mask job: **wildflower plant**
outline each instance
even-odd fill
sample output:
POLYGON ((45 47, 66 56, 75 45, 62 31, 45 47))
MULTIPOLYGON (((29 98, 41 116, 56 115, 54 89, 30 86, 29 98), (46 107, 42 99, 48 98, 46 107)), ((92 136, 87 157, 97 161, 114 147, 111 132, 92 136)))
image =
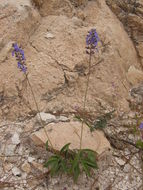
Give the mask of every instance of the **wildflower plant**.
POLYGON ((17 66, 20 70, 21 71, 24 73, 26 73, 27 69, 25 57, 24 52, 22 49, 23 48, 20 48, 16 43, 12 45, 14 46, 13 47, 12 56, 15 56, 17 61, 17 66))
POLYGON ((98 43, 100 40, 97 33, 96 29, 91 29, 88 33, 86 39, 86 53, 90 55, 89 59, 90 57, 91 59, 91 55, 95 53, 95 50, 99 51, 98 50, 97 46, 98 44, 98 43))
MULTIPOLYGON (((92 150, 88 149, 82 149, 83 126, 84 123, 86 123, 83 119, 82 121, 81 131, 80 138, 80 142, 79 149, 77 150, 72 150, 72 151, 69 149, 70 143, 66 144, 60 151, 59 154, 51 156, 45 165, 47 168, 48 166, 50 170, 52 175, 57 174, 60 172, 63 172, 67 174, 72 176, 75 182, 77 181, 79 176, 83 171, 85 172, 87 176, 91 176, 91 169, 97 169, 96 157, 96 153, 92 150)), ((92 56, 95 52, 97 50, 97 46, 99 41, 98 33, 97 35, 96 29, 90 29, 92 30, 88 32, 86 39, 86 52, 89 56, 89 63, 88 61, 89 67, 88 65, 89 73, 87 79, 86 88, 84 96, 84 99, 83 108, 85 112, 87 95, 88 90, 90 73, 91 64, 91 60, 92 56)))
POLYGON ((89 149, 75 150, 71 150, 69 149, 70 143, 64 145, 58 154, 55 154, 49 158, 47 162, 45 163, 45 167, 48 167, 52 176, 57 175, 61 173, 63 174, 63 173, 73 177, 74 182, 77 182, 79 176, 83 171, 87 174, 86 175, 90 177, 91 175, 91 170, 93 169, 97 169, 98 167, 96 161, 95 152, 89 149))
MULTIPOLYGON (((96 154, 97 153, 92 150, 88 149, 82 149, 83 124, 84 122, 83 120, 82 122, 80 140, 80 144, 79 149, 74 150, 70 150, 70 143, 67 144, 62 147, 60 151, 54 150, 52 143, 48 135, 46 129, 45 132, 47 136, 46 149, 47 151, 51 151, 53 154, 52 156, 48 158, 47 162, 43 165, 48 168, 50 168, 49 169, 51 176, 56 175, 60 173, 65 173, 68 175, 72 176, 75 182, 77 181, 79 176, 83 171, 85 172, 87 176, 91 176, 91 170, 93 169, 97 169, 96 154), (50 145, 52 149, 50 149, 49 145, 50 143, 50 145)), ((18 69, 24 73, 28 82, 33 98, 34 101, 41 120, 41 124, 45 130, 41 117, 38 105, 36 100, 35 95, 28 77, 26 61, 25 57, 24 52, 21 47, 20 47, 15 43, 13 46, 12 56, 15 56, 17 61, 17 65, 18 69)), ((88 32, 88 34, 86 38, 86 43, 87 47, 86 48, 86 52, 89 56, 89 65, 88 70, 89 68, 89 75, 88 73, 86 88, 84 98, 84 104, 83 106, 85 111, 87 93, 88 91, 89 81, 91 62, 91 58, 97 49, 98 41, 99 43, 99 38, 97 33, 95 29, 92 29, 92 30, 88 32)))
POLYGON ((17 61, 17 66, 20 71, 23 72, 26 78, 32 93, 33 99, 35 103, 37 111, 39 114, 40 119, 42 127, 44 128, 47 138, 53 150, 53 146, 48 134, 45 128, 41 117, 40 112, 37 101, 36 100, 36 99, 32 86, 28 77, 27 68, 26 61, 24 53, 24 50, 20 47, 19 47, 17 43, 15 43, 11 46, 13 47, 12 56, 15 56, 17 61))
MULTIPOLYGON (((87 77, 87 81, 86 86, 84 98, 83 109, 84 112, 86 108, 86 104, 88 89, 89 85, 90 73, 92 57, 96 50, 98 50, 97 47, 99 40, 100 42, 96 29, 91 29, 88 33, 86 39, 86 52, 89 56, 88 65, 88 73, 89 73, 87 77)), ((80 149, 82 148, 82 144, 83 130, 84 120, 82 120, 81 132, 80 137, 80 149)))

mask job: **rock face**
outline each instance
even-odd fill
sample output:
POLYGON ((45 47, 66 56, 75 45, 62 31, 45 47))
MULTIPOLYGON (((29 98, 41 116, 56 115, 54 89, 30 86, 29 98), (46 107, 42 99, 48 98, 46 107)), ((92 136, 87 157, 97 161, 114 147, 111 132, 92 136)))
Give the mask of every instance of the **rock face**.
POLYGON ((41 15, 45 16, 46 15, 55 14, 53 15, 57 14, 61 14, 65 13, 69 16, 71 16, 75 11, 74 12, 74 7, 72 6, 77 6, 75 7, 82 5, 86 5, 88 1, 89 0, 68 0, 70 1, 64 0, 33 0, 34 5, 36 5, 36 6, 40 11, 41 15))
MULTIPOLYGON (((82 107, 88 72, 88 56, 85 52, 85 38, 88 31, 92 28, 96 28, 100 38, 100 42, 98 47, 99 51, 92 59, 92 66, 90 78, 89 92, 87 98, 87 110, 94 111, 98 111, 102 103, 106 106, 127 110, 128 106, 126 99, 128 96, 128 91, 130 84, 126 76, 129 68, 133 66, 137 69, 141 69, 141 67, 135 47, 120 22, 106 4, 104 0, 96 1, 82 1, 83 5, 76 8, 76 4, 72 1, 65 0, 39 1, 39 10, 29 1, 18 0, 15 4, 15 1, 7 1, 3 0, 1 4, 0 11, 0 71, 2 71, 0 75, 0 117, 5 117, 11 119, 35 113, 36 109, 35 103, 31 94, 31 90, 23 74, 17 68, 16 61, 11 55, 11 45, 14 41, 19 43, 24 48, 26 60, 28 68, 28 76, 38 104, 40 111, 49 112, 67 112, 72 111, 74 106, 82 107)), ((138 39, 142 40, 140 29, 136 31, 140 34, 138 39)), ((142 51, 140 43, 140 53, 142 51)))
POLYGON ((129 66, 131 67, 128 69, 127 75, 126 75, 128 80, 133 86, 138 84, 142 82, 143 80, 143 72, 141 70, 137 69, 133 66, 129 66))
MULTIPOLYGON (((64 123, 60 122, 62 123, 50 124, 45 127, 47 128, 45 128, 52 143, 54 149, 59 150, 66 144, 71 142, 70 149, 79 149, 80 139, 80 137, 81 123, 71 121, 73 122, 64 123)), ((99 155, 107 151, 111 148, 109 143, 107 139, 104 136, 103 132, 97 130, 91 133, 88 126, 84 125, 83 135, 82 148, 85 149, 90 149, 96 151, 99 155)), ((47 141, 47 137, 44 129, 41 129, 41 130, 32 134, 31 137, 35 145, 44 146, 47 141)))
POLYGON ((133 42, 137 51, 141 64, 143 65, 143 1, 141 0, 106 0, 107 3, 111 9, 117 16, 119 19, 123 24, 125 28, 133 42))
POLYGON ((35 30, 39 21, 39 13, 32 7, 31 2, 30 0, 17 0, 16 2, 13 0, 1 0, 0 13, 0 50, 2 51, 5 46, 10 42, 12 41, 16 41, 25 45, 26 45, 29 39, 29 38, 35 30))

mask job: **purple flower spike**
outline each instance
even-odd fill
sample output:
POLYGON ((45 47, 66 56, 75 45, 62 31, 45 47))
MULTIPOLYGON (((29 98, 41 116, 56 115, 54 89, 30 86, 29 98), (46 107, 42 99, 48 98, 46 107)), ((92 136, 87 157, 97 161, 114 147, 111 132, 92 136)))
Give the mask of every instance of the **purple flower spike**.
POLYGON ((88 33, 87 37, 86 38, 86 46, 87 44, 86 50, 87 48, 86 52, 89 54, 94 54, 95 50, 99 50, 97 48, 98 43, 100 40, 96 31, 96 29, 91 29, 88 33))
POLYGON ((14 44, 13 45, 14 51, 18 52, 20 49, 16 43, 14 44))
POLYGON ((12 50, 12 56, 16 55, 15 54, 14 50, 13 52, 12 50))
POLYGON ((18 68, 24 73, 26 73, 27 69, 25 61, 24 51, 15 43, 14 45, 13 43, 13 48, 12 55, 13 57, 15 55, 17 62, 18 60, 17 64, 18 68))
POLYGON ((141 122, 140 126, 139 124, 139 129, 142 130, 143 130, 143 122, 141 122))

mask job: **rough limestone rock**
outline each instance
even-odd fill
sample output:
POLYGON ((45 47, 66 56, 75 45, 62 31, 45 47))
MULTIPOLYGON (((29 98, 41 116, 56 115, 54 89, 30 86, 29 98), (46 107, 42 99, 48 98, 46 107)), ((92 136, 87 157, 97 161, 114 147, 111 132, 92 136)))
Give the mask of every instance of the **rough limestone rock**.
MULTIPOLYGON (((79 149, 80 139, 81 123, 79 122, 72 122, 66 123, 60 122, 62 123, 50 124, 47 126, 45 128, 51 140, 54 149, 59 150, 66 144, 71 142, 70 149, 79 149)), ((97 130, 91 133, 89 127, 85 125, 84 124, 82 148, 84 149, 85 148, 91 149, 97 152, 99 155, 107 151, 111 148, 110 145, 110 144, 106 138, 104 136, 103 132, 97 130)), ((31 135, 31 138, 35 144, 35 145, 44 146, 47 141, 47 137, 44 129, 39 130, 41 131, 36 132, 31 135)))
POLYGON ((40 16, 37 10, 32 7, 31 2, 30 0, 16 0, 18 1, 12 0, 1 0, 0 3, 0 50, 2 50, 6 45, 12 41, 16 41, 21 44, 26 45, 29 39, 29 38, 33 33, 37 27, 37 26, 39 23, 40 16))
POLYGON ((17 68, 16 61, 11 55, 11 45, 13 41, 18 42, 24 48, 26 60, 28 68, 28 76, 38 104, 40 111, 47 112, 71 112, 75 106, 82 108, 88 72, 88 56, 85 52, 85 38, 88 31, 92 28, 96 28, 100 38, 100 42, 98 47, 99 51, 92 59, 92 64, 89 89, 86 107, 87 111, 98 111, 102 102, 106 102, 106 105, 118 109, 128 110, 128 103, 126 99, 128 96, 128 89, 130 89, 130 84, 126 77, 129 67, 134 65, 137 69, 141 69, 136 50, 132 42, 118 18, 112 12, 106 4, 104 0, 92 1, 85 2, 84 6, 77 7, 76 9, 73 2, 67 0, 62 2, 59 7, 57 6, 60 1, 56 0, 48 1, 50 4, 45 4, 41 11, 45 9, 45 17, 40 16, 37 8, 27 0, 9 1, 4 0, 1 4, 0 11, 0 34, 1 38, 0 43, 0 71, 2 71, 0 75, 0 117, 12 119, 19 117, 35 114, 36 109, 35 103, 31 94, 31 90, 23 74, 17 68), (64 13, 65 8, 65 1, 66 5, 72 6, 72 10, 68 9, 70 14, 64 13), (58 7, 53 10, 53 5, 58 7), (48 10, 49 14, 47 15, 48 10))
POLYGON ((138 84, 142 82, 143 80, 143 71, 140 70, 135 68, 134 66, 130 66, 129 70, 128 68, 127 77, 128 80, 133 86, 138 84))
POLYGON ((49 113, 39 112, 41 113, 37 113, 36 118, 36 122, 41 123, 41 119, 44 124, 48 124, 52 122, 59 122, 60 121, 65 122, 69 121, 69 118, 66 117, 61 115, 61 116, 56 117, 56 116, 49 113))
POLYGON ((123 24, 126 30, 133 41, 134 44, 137 51, 138 56, 140 60, 141 65, 143 65, 143 45, 143 1, 141 0, 106 0, 107 3, 111 9, 117 16, 119 19, 123 24))

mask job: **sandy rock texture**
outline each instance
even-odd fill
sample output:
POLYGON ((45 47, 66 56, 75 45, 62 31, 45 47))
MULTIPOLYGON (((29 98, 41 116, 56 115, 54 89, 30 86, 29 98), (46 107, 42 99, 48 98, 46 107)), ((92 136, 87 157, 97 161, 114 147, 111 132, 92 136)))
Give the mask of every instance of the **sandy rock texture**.
MULTIPOLYGON (((79 148, 80 140, 80 135, 81 123, 76 121, 77 122, 74 121, 70 122, 64 122, 66 123, 61 122, 57 123, 58 124, 52 123, 45 127, 45 129, 41 129, 41 130, 36 132, 31 135, 31 138, 35 144, 41 146, 45 146, 45 145, 47 141, 47 137, 45 132, 46 129, 47 134, 49 134, 49 138, 51 139, 53 146, 55 150, 61 150, 61 149, 65 144, 70 143, 71 143, 70 147, 72 150, 77 149, 79 148)), ((107 150, 107 152, 111 149, 110 144, 106 138, 104 136, 103 132, 97 130, 92 133, 90 131, 89 127, 85 125, 84 124, 83 130, 84 128, 83 137, 82 148, 85 149, 89 149, 93 150, 99 154, 100 155, 106 152, 107 150)))
POLYGON ((141 0, 106 0, 107 3, 111 9, 117 16, 119 19, 123 24, 130 37, 132 40, 137 51, 138 57, 142 66, 143 62, 143 1, 141 0))
MULTIPOLYGON (((30 114, 35 114, 36 109, 35 104, 31 95, 31 91, 23 74, 17 68, 16 61, 11 55, 11 44, 16 41, 24 48, 28 70, 28 76, 39 106, 40 111, 49 112, 68 112, 73 110, 75 106, 82 107, 83 103, 83 97, 85 90, 86 80, 88 73, 88 56, 85 52, 85 38, 88 31, 92 28, 96 28, 100 38, 100 42, 98 48, 100 52, 96 52, 92 60, 92 67, 90 77, 89 93, 87 99, 87 111, 98 111, 101 104, 105 107, 128 110, 128 103, 125 98, 128 98, 128 91, 131 86, 127 76, 128 70, 132 66, 140 70, 141 66, 136 49, 131 39, 125 30, 122 24, 110 9, 104 0, 82 2, 83 4, 79 6, 72 1, 65 0, 63 1, 58 0, 46 1, 25 1, 21 0, 17 1, 9 1, 1 0, 0 15, 0 94, 0 117, 12 119, 30 114), (37 2, 36 6, 33 2, 37 2)), ((137 28, 138 33, 141 31, 137 28)))
MULTIPOLYGON (((133 146, 118 140, 123 139, 134 142, 137 137, 127 130, 129 129, 122 126, 123 124, 120 119, 115 118, 115 125, 111 126, 112 125, 107 126, 106 131, 110 136, 116 138, 116 140, 110 142, 117 148, 112 148, 112 153, 107 154, 103 154, 99 157, 98 161, 98 165, 99 169, 90 177, 82 173, 79 178, 76 185, 71 177, 63 174, 58 176, 50 177, 46 172, 49 170, 43 166, 48 159, 51 155, 46 149, 36 145, 30 139, 31 134, 33 133, 37 134, 37 132, 43 134, 38 129, 42 126, 34 124, 38 118, 33 118, 19 122, 20 121, 12 122, 8 122, 4 121, 0 123, 0 182, 0 189, 5 190, 17 190, 21 189, 32 190, 44 190, 48 189, 55 190, 88 190, 90 189, 95 190, 99 189, 102 190, 106 190, 110 189, 115 190, 129 190, 127 189, 136 190, 142 190, 142 175, 141 156, 138 150, 133 146), (13 139, 16 135, 19 141, 13 142, 13 139)), ((58 136, 59 142, 57 141, 60 145, 62 140, 63 143, 62 135, 57 128, 65 129, 63 126, 69 127, 73 122, 58 123, 49 124, 47 127, 54 127, 53 131, 48 133, 54 133, 55 129, 59 132, 58 136)), ((100 138, 96 136, 94 141, 89 141, 90 138, 88 136, 87 143, 89 145, 94 143, 94 149, 98 143, 95 140, 100 138)), ((101 143, 99 148, 105 148, 105 144, 101 143)), ((64 139, 69 135, 69 139, 71 139, 70 134, 67 135, 63 134, 64 139)), ((97 135, 96 130, 91 134, 94 136, 97 135)), ((124 121, 129 122, 128 116, 124 121)), ((88 131, 85 128, 84 132, 88 131)), ((110 145, 107 142, 106 146, 110 145)), ((78 126, 77 122, 75 123, 78 126)))

